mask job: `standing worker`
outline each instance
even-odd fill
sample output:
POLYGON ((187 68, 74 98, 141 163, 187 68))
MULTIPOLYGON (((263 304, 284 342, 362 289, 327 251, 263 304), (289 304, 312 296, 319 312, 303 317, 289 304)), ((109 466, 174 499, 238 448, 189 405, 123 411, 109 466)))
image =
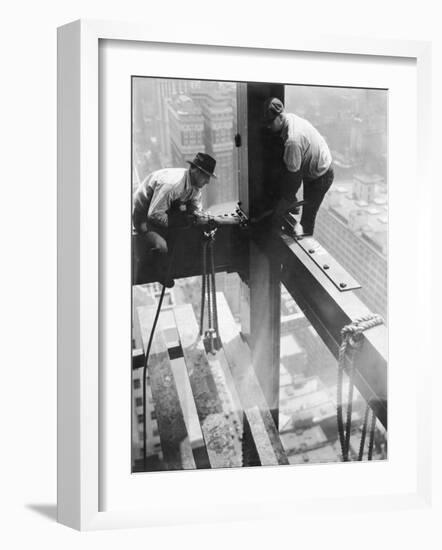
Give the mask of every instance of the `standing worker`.
POLYGON ((187 216, 204 217, 202 209, 201 190, 212 178, 216 178, 214 171, 217 162, 210 155, 198 152, 192 161, 186 161, 190 164, 190 168, 172 168, 158 170, 148 175, 135 192, 133 199, 133 224, 135 232, 134 247, 134 284, 138 283, 139 275, 146 264, 153 263, 156 279, 166 287, 171 287, 175 284, 169 274, 168 243, 170 236, 169 229, 174 226, 172 213, 175 212, 182 219, 187 216))
POLYGON ((273 212, 274 220, 279 223, 283 215, 291 209, 296 202, 296 195, 302 182, 305 203, 303 207, 301 222, 304 235, 313 235, 316 216, 323 199, 326 193, 332 184, 334 177, 331 153, 325 140, 310 122, 294 114, 286 112, 282 101, 277 98, 270 98, 264 103, 264 126, 282 140, 283 148, 281 163, 277 175, 278 180, 270 183, 279 187, 274 199, 273 212))

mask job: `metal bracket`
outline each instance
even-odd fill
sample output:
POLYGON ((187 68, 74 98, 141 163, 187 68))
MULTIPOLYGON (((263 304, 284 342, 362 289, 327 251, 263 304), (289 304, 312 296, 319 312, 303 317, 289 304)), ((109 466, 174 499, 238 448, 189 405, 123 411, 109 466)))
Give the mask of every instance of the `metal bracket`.
POLYGON ((304 237, 297 240, 297 243, 312 259, 321 270, 331 281, 339 291, 343 292, 361 288, 361 285, 335 260, 316 240, 311 237, 304 237))
POLYGON ((288 229, 291 235, 306 254, 311 257, 314 262, 335 286, 341 292, 359 289, 361 286, 331 255, 312 237, 308 236, 297 236, 295 229, 298 222, 293 215, 289 214, 284 221, 285 228, 288 229))

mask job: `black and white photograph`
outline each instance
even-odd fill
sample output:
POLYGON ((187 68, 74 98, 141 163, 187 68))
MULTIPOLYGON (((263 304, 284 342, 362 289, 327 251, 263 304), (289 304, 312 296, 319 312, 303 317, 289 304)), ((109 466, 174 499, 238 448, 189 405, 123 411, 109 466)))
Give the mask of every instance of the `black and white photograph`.
POLYGON ((348 0, 259 4, 250 0, 208 4, 206 0, 138 2, 24 0, 5 4, 2 40, 4 85, 0 89, 2 112, 2 261, 2 385, 2 548, 59 550, 134 547, 165 550, 307 549, 336 550, 354 544, 358 550, 434 550, 441 548, 442 487, 441 468, 439 312, 442 307, 439 243, 442 187, 438 175, 442 85, 442 44, 439 2, 398 3, 375 0, 359 5, 348 0))
POLYGON ((132 76, 132 178, 126 183, 131 212, 132 266, 132 361, 131 394, 132 472, 317 464, 363 461, 382 461, 388 458, 387 418, 388 230, 388 90, 263 82, 235 82, 165 78, 132 76))

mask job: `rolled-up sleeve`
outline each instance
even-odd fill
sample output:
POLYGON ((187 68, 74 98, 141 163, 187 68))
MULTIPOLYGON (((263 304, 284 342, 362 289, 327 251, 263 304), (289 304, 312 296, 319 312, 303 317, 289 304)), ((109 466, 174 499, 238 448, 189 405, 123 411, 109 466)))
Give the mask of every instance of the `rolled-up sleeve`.
POLYGON ((132 218, 134 227, 137 232, 140 232, 141 224, 146 222, 149 208, 153 193, 153 186, 152 176, 150 175, 141 183, 135 192, 133 198, 133 211, 132 218))
POLYGON ((285 144, 284 156, 283 158, 287 169, 291 172, 297 172, 301 169, 302 159, 302 152, 299 144, 293 141, 290 141, 285 144))
POLYGON ((154 189, 155 195, 148 213, 148 221, 154 225, 162 227, 168 227, 168 211, 172 204, 177 198, 173 184, 163 181, 154 184, 154 189), (155 184, 159 188, 155 190, 155 184))

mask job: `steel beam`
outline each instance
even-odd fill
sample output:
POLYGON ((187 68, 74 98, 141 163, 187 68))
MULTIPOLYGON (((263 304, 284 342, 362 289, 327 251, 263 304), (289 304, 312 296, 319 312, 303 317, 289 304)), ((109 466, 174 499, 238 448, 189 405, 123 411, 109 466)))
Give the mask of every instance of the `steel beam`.
MULTIPOLYGON (((257 241, 264 251, 277 253, 282 265, 281 280, 318 334, 334 356, 338 358, 341 341, 341 329, 359 317, 370 312, 353 291, 340 291, 312 258, 295 239, 282 233, 270 235, 257 235, 257 241)), ((361 394, 371 406, 381 423, 387 428, 387 329, 385 325, 379 325, 364 333, 362 344, 357 356, 355 384, 361 394)))

